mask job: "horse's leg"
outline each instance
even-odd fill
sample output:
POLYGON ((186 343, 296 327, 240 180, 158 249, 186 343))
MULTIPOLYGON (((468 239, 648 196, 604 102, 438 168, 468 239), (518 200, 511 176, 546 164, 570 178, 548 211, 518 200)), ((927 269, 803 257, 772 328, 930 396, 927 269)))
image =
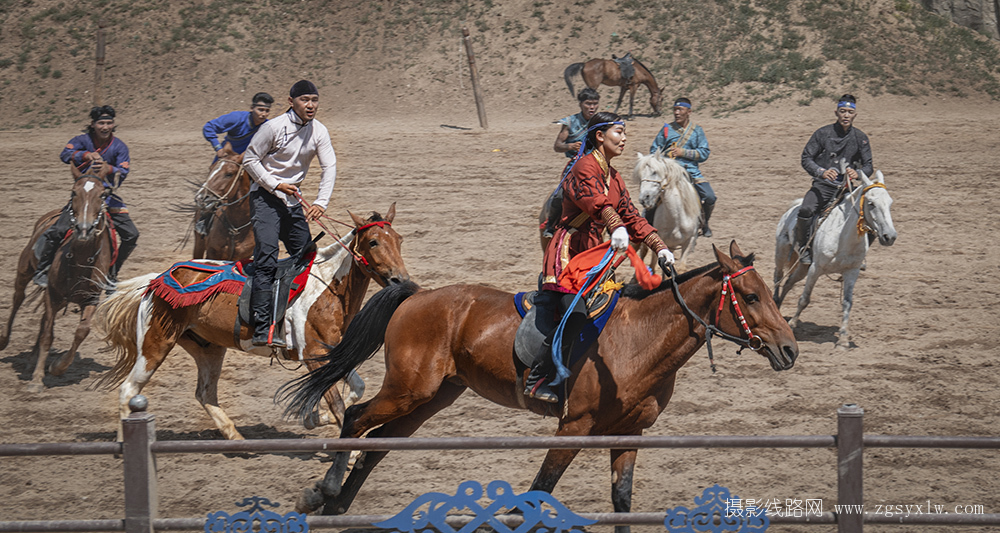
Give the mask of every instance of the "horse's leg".
POLYGON ((842 287, 842 320, 836 344, 837 348, 846 349, 850 348, 850 342, 848 330, 848 321, 853 302, 853 290, 860 273, 860 268, 855 268, 846 271, 842 274, 843 278, 842 287))
MULTIPOLYGON (((175 345, 182 330, 180 327, 164 327, 163 322, 170 320, 169 318, 159 319, 155 318, 150 321, 148 329, 144 328, 141 320, 136 341, 139 347, 139 352, 131 371, 119 388, 119 401, 120 419, 127 418, 130 412, 128 404, 132 397, 138 395, 175 345)), ((120 422, 117 436, 118 442, 123 442, 123 434, 120 422)))
POLYGON ((74 339, 70 348, 59 360, 52 363, 49 367, 49 373, 56 376, 62 376, 74 359, 78 349, 82 343, 90 333, 90 322, 96 310, 96 305, 89 305, 84 307, 81 313, 81 319, 75 332, 74 339))
POLYGON ((638 85, 636 84, 632 84, 629 89, 630 93, 629 113, 629 117, 633 116, 634 103, 634 99, 635 95, 638 85))
MULTIPOLYGON (((405 404, 396 401, 408 397, 397 394, 383 396, 382 391, 387 391, 386 384, 377 396, 369 401, 352 407, 347 411, 341 437, 361 437, 369 428, 382 424, 367 435, 372 438, 405 437, 412 435, 426 420, 455 401, 466 390, 465 386, 442 381, 430 399, 416 406, 411 403, 405 404)), ((308 512, 323 505, 323 514, 342 514, 347 511, 364 482, 378 463, 387 455, 388 451, 368 451, 360 454, 348 478, 339 485, 347 466, 348 452, 338 452, 333 464, 322 481, 317 484, 316 489, 308 489, 296 507, 299 512, 308 512)))
MULTIPOLYGON (((617 450, 613 449, 610 453, 612 473, 612 501, 615 513, 627 513, 631 511, 634 466, 638 449, 617 450)), ((615 533, 630 533, 630 526, 615 526, 615 533)))
POLYGON ((30 271, 25 271, 20 265, 18 271, 14 284, 14 292, 12 304, 6 326, 6 329, 0 337, 0 350, 4 350, 7 346, 10 338, 13 323, 16 315, 25 298, 26 289, 31 279, 30 271))
MULTIPOLYGON (((193 259, 201 259, 206 258, 206 239, 198 231, 194 231, 194 246, 192 256, 193 259)), ((200 215, 199 211, 195 216, 197 220, 200 215)))
POLYGON ((38 393, 44 390, 43 381, 48 354, 54 339, 54 322, 55 316, 64 306, 56 307, 48 291, 45 291, 44 300, 44 311, 43 316, 40 322, 39 333, 36 344, 36 353, 37 355, 36 366, 32 376, 32 381, 28 384, 27 391, 34 393, 38 393))
POLYGON ((195 360, 198 370, 198 376, 195 397, 212 419, 218 429, 227 440, 244 440, 235 425, 219 405, 218 398, 218 384, 227 348, 213 344, 203 347, 187 337, 181 335, 176 342, 189 353, 195 360))
POLYGON ((617 114, 624 96, 627 89, 627 87, 623 86, 622 86, 620 90, 620 94, 617 102, 616 107, 614 112, 617 114))
POLYGON ((344 400, 345 408, 353 405, 362 398, 366 388, 365 382, 356 371, 351 371, 344 380, 347 384, 349 388, 349 392, 348 397, 344 400))
POLYGON ((781 287, 774 295, 776 303, 780 304, 795 285, 800 281, 805 278, 811 267, 799 264, 794 266, 792 270, 788 272, 784 283, 781 287))
MULTIPOLYGON (((794 328, 798 326, 800 313, 810 304, 811 293, 819 276, 818 269, 814 263, 809 267, 802 293, 798 301, 797 309, 794 315, 788 322, 790 327, 794 328)), ((800 265, 799 269, 803 269, 800 265)))

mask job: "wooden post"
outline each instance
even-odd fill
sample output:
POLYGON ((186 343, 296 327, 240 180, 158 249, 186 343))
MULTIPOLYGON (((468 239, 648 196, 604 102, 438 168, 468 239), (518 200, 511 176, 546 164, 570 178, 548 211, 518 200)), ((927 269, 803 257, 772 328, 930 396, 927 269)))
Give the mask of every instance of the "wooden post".
POLYGON ((470 68, 470 74, 476 103, 480 126, 485 129, 488 128, 486 114, 483 99, 479 85, 478 76, 473 53, 469 30, 463 26, 462 33, 470 68))
POLYGON ((97 37, 96 62, 93 95, 94 106, 99 106, 103 105, 103 73, 105 61, 105 34, 104 29, 107 24, 105 20, 101 19, 98 24, 97 37))
POLYGON ((836 440, 838 452, 838 487, 837 504, 841 507, 837 517, 838 533, 862 533, 864 521, 863 496, 863 409, 855 404, 844 404, 838 411, 838 431, 836 440))
POLYGON ((157 476, 154 457, 150 448, 155 439, 155 416, 146 412, 147 400, 143 395, 137 395, 130 400, 129 406, 132 411, 129 416, 121 421, 123 426, 123 453, 125 496, 125 533, 154 533, 153 522, 157 515, 157 476))

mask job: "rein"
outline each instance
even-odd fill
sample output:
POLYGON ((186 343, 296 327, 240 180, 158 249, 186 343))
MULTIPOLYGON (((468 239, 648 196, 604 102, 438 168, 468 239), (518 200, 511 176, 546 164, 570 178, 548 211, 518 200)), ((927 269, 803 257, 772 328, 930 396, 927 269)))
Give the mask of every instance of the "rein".
MULTIPOLYGON (((371 269, 370 265, 365 257, 354 250, 358 245, 358 238, 354 239, 351 247, 345 246, 337 233, 329 229, 323 224, 321 220, 317 219, 315 221, 322 228, 335 237, 335 241, 351 255, 355 262, 365 270, 370 278, 376 273, 371 269)), ((356 229, 355 237, 359 235, 362 230, 375 226, 383 228, 387 226, 391 226, 391 222, 383 220, 369 223, 361 226, 356 229)), ((311 206, 301 195, 298 191, 294 195, 307 209, 311 206)), ((325 215, 321 215, 321 218, 325 218, 334 222, 353 228, 355 227, 345 223, 334 219, 325 215)))
POLYGON ((735 343, 741 346, 737 353, 741 353, 745 347, 757 352, 764 344, 759 336, 754 335, 747 323, 736 298, 736 294, 731 280, 749 271, 754 269, 753 265, 747 266, 733 274, 725 274, 722 281, 722 291, 714 322, 718 324, 722 311, 725 306, 727 293, 729 294, 732 305, 742 326, 748 337, 747 339, 729 334, 723 331, 716 326, 707 322, 691 310, 687 305, 680 292, 676 280, 677 274, 672 263, 668 264, 661 260, 659 265, 671 283, 671 287, 676 299, 686 314, 694 319, 706 329, 706 341, 711 368, 713 373, 717 372, 714 361, 712 343, 712 337, 717 335, 721 338, 735 343))
POLYGON ((868 225, 865 217, 864 206, 865 194, 870 190, 874 188, 879 188, 887 190, 884 184, 876 182, 866 187, 862 191, 859 206, 859 217, 857 225, 858 234, 861 236, 870 233, 875 233, 875 230, 868 225))

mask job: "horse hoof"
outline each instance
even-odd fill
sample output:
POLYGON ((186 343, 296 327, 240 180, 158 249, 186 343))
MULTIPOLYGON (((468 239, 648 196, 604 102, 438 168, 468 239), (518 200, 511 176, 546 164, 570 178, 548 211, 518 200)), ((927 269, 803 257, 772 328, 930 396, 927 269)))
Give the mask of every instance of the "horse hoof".
POLYGON ((799 325, 798 320, 794 318, 793 318, 788 321, 788 323, 789 327, 794 329, 799 325))
POLYGON ((304 490, 298 501, 296 503, 295 510, 300 513, 307 514, 311 513, 319 509, 324 503, 324 499, 322 493, 315 487, 311 487, 304 490))
POLYGON ((850 348, 850 342, 848 339, 847 341, 843 340, 838 340, 836 343, 836 348, 842 351, 848 351, 850 348))
POLYGON ((44 391, 44 384, 36 382, 32 382, 27 385, 27 392, 36 394, 44 391))

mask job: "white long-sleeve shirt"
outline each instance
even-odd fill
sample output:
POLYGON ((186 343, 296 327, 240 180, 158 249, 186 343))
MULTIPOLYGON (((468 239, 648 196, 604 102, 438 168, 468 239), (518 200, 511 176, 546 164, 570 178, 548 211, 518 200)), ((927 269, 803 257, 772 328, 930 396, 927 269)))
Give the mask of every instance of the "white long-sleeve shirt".
POLYGON ((261 125, 244 154, 244 164, 253 181, 251 191, 262 187, 284 201, 287 206, 297 205, 300 200, 275 190, 280 183, 300 184, 304 179, 313 158, 317 156, 322 170, 318 194, 314 204, 326 209, 333 190, 336 176, 336 157, 327 128, 316 119, 306 123, 290 108, 286 113, 261 125))

